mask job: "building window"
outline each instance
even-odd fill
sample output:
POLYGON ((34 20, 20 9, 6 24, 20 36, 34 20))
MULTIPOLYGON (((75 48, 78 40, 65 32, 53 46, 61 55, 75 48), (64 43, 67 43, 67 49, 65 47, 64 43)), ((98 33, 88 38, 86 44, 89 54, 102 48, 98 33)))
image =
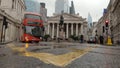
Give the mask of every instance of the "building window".
POLYGON ((14 7, 14 0, 12 0, 12 10, 14 7))
POLYGON ((16 8, 17 4, 16 6, 17 2, 16 4, 17 0, 15 0, 14 2, 14 6, 15 10, 16 8))
POLYGON ((0 6, 1 4, 1 0, 0 1, 0 6))
POLYGON ((19 12, 20 7, 19 9, 20 4, 19 6, 19 0, 17 3, 17 11, 19 12))
POLYGON ((12 0, 12 9, 14 9, 15 4, 15 0, 12 0))
POLYGON ((22 12, 22 6, 21 8, 21 14, 22 12))

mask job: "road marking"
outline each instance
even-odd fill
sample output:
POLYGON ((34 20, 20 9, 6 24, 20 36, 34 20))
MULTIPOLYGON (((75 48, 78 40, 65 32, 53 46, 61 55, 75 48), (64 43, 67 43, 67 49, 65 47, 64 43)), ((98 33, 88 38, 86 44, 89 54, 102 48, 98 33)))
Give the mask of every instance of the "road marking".
POLYGON ((76 59, 81 57, 93 49, 94 48, 90 47, 80 50, 82 49, 70 49, 73 51, 65 54, 57 55, 56 55, 49 53, 41 53, 29 52, 23 47, 19 47, 11 46, 13 47, 9 47, 14 51, 16 51, 22 53, 21 55, 29 57, 33 57, 38 59, 42 61, 47 64, 52 64, 57 66, 64 67, 69 64, 76 59))
POLYGON ((29 54, 30 57, 34 57, 39 59, 44 62, 48 64, 53 64, 57 66, 64 67, 69 64, 76 59, 81 57, 87 53, 89 53, 87 52, 91 50, 91 48, 87 48, 84 50, 78 50, 78 49, 73 51, 73 52, 68 53, 60 55, 56 55, 48 53, 39 53, 27 52, 24 56, 28 56, 29 54), (26 54, 27 54, 28 55, 26 55, 26 54))

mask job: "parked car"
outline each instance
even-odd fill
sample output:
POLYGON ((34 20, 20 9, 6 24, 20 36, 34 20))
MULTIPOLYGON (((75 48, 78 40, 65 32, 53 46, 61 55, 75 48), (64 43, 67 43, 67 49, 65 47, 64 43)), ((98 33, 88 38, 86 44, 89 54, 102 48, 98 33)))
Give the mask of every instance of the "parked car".
POLYGON ((87 42, 88 43, 96 43, 95 37, 91 36, 90 36, 87 42))

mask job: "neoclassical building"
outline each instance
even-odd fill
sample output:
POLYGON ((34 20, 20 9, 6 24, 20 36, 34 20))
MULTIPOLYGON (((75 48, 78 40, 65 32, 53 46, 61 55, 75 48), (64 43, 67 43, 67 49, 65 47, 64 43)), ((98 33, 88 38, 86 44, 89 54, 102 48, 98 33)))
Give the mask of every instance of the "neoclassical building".
POLYGON ((108 12, 111 12, 111 22, 110 23, 111 27, 110 27, 113 40, 114 43, 116 44, 120 44, 120 0, 110 0, 110 4, 111 10, 108 12))
POLYGON ((107 36, 110 36, 113 41, 113 45, 114 44, 118 43, 118 40, 120 43, 120 0, 110 0, 110 1, 107 8, 107 13, 104 14, 99 20, 97 26, 98 35, 103 35, 105 39, 105 42, 106 44, 107 36), (109 25, 108 23, 109 26, 107 30, 106 31, 105 22, 106 20, 109 21, 109 25), (108 29, 108 33, 107 31, 108 29))
POLYGON ((24 12, 26 8, 24 2, 24 0, 0 0, 0 42, 7 42, 15 40, 19 40, 20 32, 20 26, 24 16, 24 12), (4 23, 8 23, 6 28, 4 24, 4 23), (6 22, 4 21, 6 18, 6 22))
POLYGON ((48 33, 51 37, 52 38, 56 38, 61 37, 65 39, 68 39, 70 37, 68 36, 74 35, 79 36, 80 35, 84 35, 84 39, 87 40, 87 24, 86 19, 81 17, 78 15, 73 15, 66 13, 64 13, 60 15, 55 15, 51 17, 48 18, 47 27, 47 35, 48 33), (59 24, 60 22, 60 16, 62 15, 64 19, 64 23, 62 27, 62 29, 61 29, 59 24))

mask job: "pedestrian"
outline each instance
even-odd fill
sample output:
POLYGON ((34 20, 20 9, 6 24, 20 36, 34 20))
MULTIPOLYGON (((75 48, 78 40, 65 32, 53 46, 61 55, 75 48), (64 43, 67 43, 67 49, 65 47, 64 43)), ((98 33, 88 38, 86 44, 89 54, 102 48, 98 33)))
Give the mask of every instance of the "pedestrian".
POLYGON ((96 35, 95 38, 95 42, 96 44, 99 43, 98 35, 96 35))
POLYGON ((58 36, 57 41, 58 39, 58 43, 60 43, 60 38, 58 36))
POLYGON ((113 35, 111 35, 111 39, 113 45, 114 44, 113 35))
POLYGON ((100 44, 103 44, 104 40, 103 36, 101 35, 100 34, 99 41, 100 39, 100 44))
POLYGON ((80 37, 80 42, 83 43, 84 42, 84 38, 82 34, 80 37))

